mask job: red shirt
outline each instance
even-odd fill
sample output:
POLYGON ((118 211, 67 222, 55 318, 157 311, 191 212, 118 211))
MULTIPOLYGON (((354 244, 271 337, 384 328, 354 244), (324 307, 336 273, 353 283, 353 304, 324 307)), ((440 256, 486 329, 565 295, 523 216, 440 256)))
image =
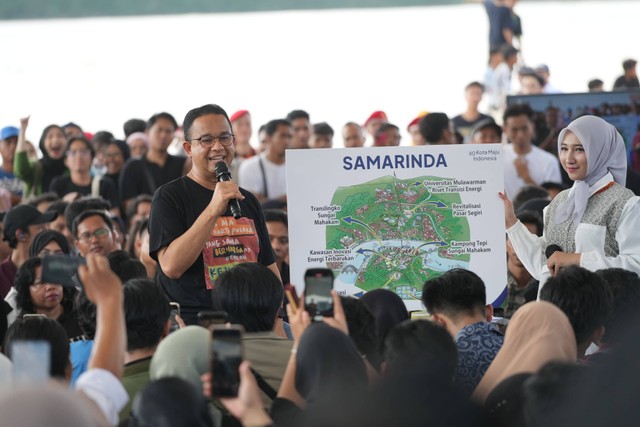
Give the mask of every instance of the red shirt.
POLYGON ((0 296, 3 300, 10 290, 14 283, 15 278, 17 271, 17 269, 10 256, 0 263, 0 296))

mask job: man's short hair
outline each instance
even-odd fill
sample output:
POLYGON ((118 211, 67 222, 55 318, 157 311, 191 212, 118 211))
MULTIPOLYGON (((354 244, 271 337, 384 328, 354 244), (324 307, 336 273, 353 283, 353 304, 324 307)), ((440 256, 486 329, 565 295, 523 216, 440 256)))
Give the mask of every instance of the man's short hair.
POLYGON ((384 343, 384 358, 390 373, 412 369, 418 365, 422 365, 449 382, 453 380, 457 364, 458 354, 456 345, 447 330, 433 322, 426 320, 407 320, 398 325, 389 332, 384 343))
POLYGON ((477 88, 484 92, 485 90, 485 86, 481 83, 477 81, 474 81, 470 83, 465 87, 465 91, 471 88, 477 88))
POLYGON ((128 209, 127 212, 127 218, 131 218, 135 215, 140 204, 145 203, 152 203, 153 197, 147 194, 142 194, 135 197, 130 204, 128 209))
POLYGON ((300 119, 305 119, 310 122, 310 116, 306 111, 302 110, 293 110, 287 114, 286 119, 287 121, 292 122, 295 120, 300 119))
POLYGON ((276 119, 268 122, 265 126, 265 130, 266 134, 270 137, 274 135, 277 131, 280 126, 284 126, 291 127, 291 122, 285 119, 276 119))
POLYGON ((155 114, 150 117, 146 124, 146 130, 148 130, 152 128, 158 120, 163 119, 170 121, 175 130, 176 129, 178 128, 178 124, 174 117, 169 113, 167 112, 161 112, 155 114))
POLYGON ((61 200, 57 193, 53 192, 46 192, 48 193, 43 193, 37 196, 29 198, 26 204, 30 205, 37 208, 40 203, 46 203, 44 202, 52 203, 56 201, 61 200))
POLYGON ((224 116, 228 124, 230 129, 232 129, 231 122, 227 113, 223 108, 216 104, 208 104, 192 109, 187 112, 183 121, 183 131, 185 140, 189 141, 191 137, 191 128, 196 119, 203 116, 208 115, 220 115, 224 116))
POLYGON ((166 324, 170 316, 170 308, 169 301, 161 289, 154 281, 144 278, 138 278, 127 281, 123 287, 125 320, 127 332, 127 350, 130 352, 135 350, 156 348, 162 338, 166 324))
POLYGON ((526 201, 534 199, 543 198, 549 198, 549 192, 545 189, 539 186, 535 185, 524 185, 518 192, 512 201, 514 210, 517 211, 526 201))
POLYGON ((578 345, 584 344, 590 338, 597 328, 604 325, 610 312, 611 302, 611 296, 605 281, 597 274, 577 266, 569 266, 560 270, 558 274, 548 279, 540 293, 540 299, 552 303, 561 309, 567 316, 574 330, 578 345))
POLYGON ((605 323, 605 334, 603 338, 603 342, 615 344, 620 341, 626 331, 640 315, 640 278, 636 273, 619 268, 608 268, 595 272, 605 280, 612 297, 610 314, 605 323))
POLYGON ((278 222, 283 224, 288 230, 288 218, 287 214, 284 210, 278 209, 265 209, 264 214, 265 222, 278 222))
POLYGON ((147 273, 143 264, 138 259, 132 258, 126 251, 120 250, 111 252, 107 256, 111 270, 119 277, 122 283, 125 283, 130 280, 138 278, 147 278, 147 273))
POLYGON ((327 136, 333 137, 334 135, 334 131, 332 127, 327 123, 326 122, 322 122, 313 125, 313 134, 327 136))
POLYGON ((112 220, 106 212, 102 210, 89 210, 81 213, 77 216, 73 222, 72 229, 72 233, 75 238, 78 238, 77 232, 80 224, 86 219, 95 216, 99 216, 102 220, 112 233, 114 229, 112 220))
POLYGON ((604 83, 602 80, 598 79, 593 79, 588 82, 588 89, 591 90, 603 87, 604 83))
POLYGON ((90 210, 101 210, 106 213, 110 210, 111 206, 109 202, 99 197, 83 197, 72 202, 66 209, 64 214, 67 227, 71 232, 73 229, 73 224, 75 220, 82 212, 90 210))
POLYGON ((542 236, 543 232, 543 221, 541 216, 538 212, 531 210, 522 210, 515 214, 517 218, 522 224, 528 224, 526 223, 533 224, 536 228, 536 235, 542 236))
POLYGON ((486 304, 486 290, 485 285, 481 278, 471 271, 463 269, 453 269, 436 278, 427 280, 423 288, 422 301, 429 313, 433 314, 442 313, 450 317, 455 318, 461 315, 474 316, 480 312, 484 312, 486 304))
POLYGON ((267 332, 273 330, 277 314, 282 306, 284 292, 282 284, 275 274, 264 265, 257 263, 241 263, 222 274, 216 281, 212 292, 214 309, 226 311, 230 322, 241 324, 247 332, 267 332))
POLYGON ((449 129, 449 117, 444 113, 436 112, 434 113, 430 113, 421 119, 419 126, 420 133, 427 143, 436 143, 442 140, 444 130, 449 129))
POLYGON ((90 143, 88 139, 83 136, 72 136, 67 140, 66 149, 67 151, 70 150, 71 144, 77 141, 78 141, 82 142, 85 146, 86 149, 89 150, 92 160, 95 156, 95 149, 91 142, 90 143))
POLYGON ((146 130, 146 124, 145 120, 133 118, 126 121, 123 125, 123 130, 125 135, 125 139, 129 137, 132 133, 140 132, 144 133, 146 130))
POLYGON ((529 105, 525 104, 512 104, 507 107, 503 115, 503 124, 506 125, 508 118, 521 116, 523 115, 527 117, 530 122, 533 122, 535 113, 534 112, 529 105))

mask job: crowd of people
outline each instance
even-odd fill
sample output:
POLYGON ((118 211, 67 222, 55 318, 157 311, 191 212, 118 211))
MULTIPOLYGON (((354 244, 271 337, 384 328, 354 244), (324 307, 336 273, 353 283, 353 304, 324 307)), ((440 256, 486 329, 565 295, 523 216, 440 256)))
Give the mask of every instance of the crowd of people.
MULTIPOLYGON (((229 114, 219 105, 209 104, 189 110, 181 124, 168 112, 125 122, 123 140, 104 130, 91 135, 75 123, 46 126, 36 149, 28 140, 29 117, 0 131, 0 208, 2 212, 0 254, 0 422, 4 426, 271 426, 435 425, 456 426, 627 425, 637 418, 635 398, 640 304, 640 205, 638 172, 629 167, 624 141, 615 127, 593 114, 578 117, 563 129, 540 128, 529 105, 505 105, 506 81, 515 68, 521 25, 510 1, 484 1, 493 25, 487 82, 472 82, 465 87, 466 110, 451 119, 443 112, 419 113, 407 126, 413 145, 502 143, 505 189, 494 201, 505 205, 506 298, 498 304, 487 300, 485 282, 470 270, 454 269, 425 281, 421 299, 429 319, 412 319, 401 297, 382 287, 355 299, 332 292, 333 313, 318 321, 310 317, 290 277, 286 180, 286 150, 332 148, 335 132, 328 123, 313 123, 307 111, 295 110, 258 128, 259 145, 252 144, 253 124, 248 109, 229 114), (243 362, 239 365, 237 396, 219 396, 212 374, 212 330, 224 324, 242 327, 243 362), (490 112, 479 112, 485 90, 490 99, 490 112)), ((350 120, 340 130, 345 148, 400 146, 400 128, 389 122, 384 111, 375 111, 361 124, 350 120)), ((553 91, 546 66, 520 73, 523 95, 531 89, 553 91)), ((634 61, 625 61, 620 85, 638 86, 634 61)))

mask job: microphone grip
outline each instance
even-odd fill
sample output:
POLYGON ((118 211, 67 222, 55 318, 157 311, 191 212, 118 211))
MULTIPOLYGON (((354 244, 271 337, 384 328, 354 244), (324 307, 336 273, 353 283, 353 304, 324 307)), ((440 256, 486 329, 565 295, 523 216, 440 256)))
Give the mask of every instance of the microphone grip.
MULTIPOLYGON (((217 179, 222 182, 227 181, 231 181, 231 176, 225 163, 223 162, 218 162, 215 167, 217 179)), ((242 213, 240 205, 238 199, 231 199, 228 204, 232 214, 235 219, 238 219, 242 217, 242 213)))
POLYGON ((241 208, 240 207, 239 200, 237 199, 231 199, 229 202, 229 206, 232 214, 235 219, 240 219, 242 216, 241 208))
POLYGON ((555 252, 563 252, 563 250, 560 246, 555 244, 551 244, 550 246, 549 244, 545 250, 545 255, 547 259, 551 257, 555 252))

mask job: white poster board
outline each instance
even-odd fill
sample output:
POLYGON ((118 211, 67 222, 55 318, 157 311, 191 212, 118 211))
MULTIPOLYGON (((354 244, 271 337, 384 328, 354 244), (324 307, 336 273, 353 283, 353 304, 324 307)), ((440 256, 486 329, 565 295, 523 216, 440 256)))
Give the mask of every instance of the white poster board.
POLYGON ((300 293, 304 288, 304 273, 307 268, 326 267, 334 270, 335 288, 340 294, 359 297, 365 292, 379 288, 391 289, 404 300, 409 310, 420 310, 422 289, 425 281, 453 268, 467 268, 478 274, 487 286, 487 302, 494 302, 506 286, 505 224, 503 204, 497 193, 504 190, 502 150, 499 144, 469 145, 372 148, 286 150, 290 251, 291 281, 300 293))

